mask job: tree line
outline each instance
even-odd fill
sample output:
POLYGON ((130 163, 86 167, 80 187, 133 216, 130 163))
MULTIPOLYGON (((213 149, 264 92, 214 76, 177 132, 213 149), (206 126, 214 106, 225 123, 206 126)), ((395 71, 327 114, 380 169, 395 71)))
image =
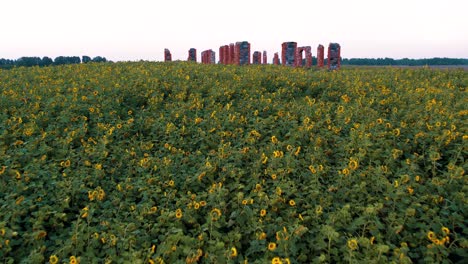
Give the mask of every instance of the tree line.
POLYGON ((0 68, 9 69, 15 67, 22 67, 20 66, 28 67, 37 66, 41 67, 55 65, 76 64, 94 62, 106 62, 108 61, 105 57, 97 56, 93 58, 86 56, 82 56, 81 58, 77 56, 60 56, 53 59, 46 57, 22 57, 15 60, 0 58, 0 68))
MULTIPOLYGON (((341 63, 343 65, 370 66, 413 66, 436 65, 468 65, 468 59, 458 58, 438 58, 416 59, 402 58, 404 59, 380 58, 342 58, 341 63)), ((28 67, 37 66, 41 67, 54 65, 75 64, 94 62, 105 62, 109 61, 105 57, 97 56, 93 58, 86 56, 79 57, 77 56, 60 56, 53 59, 46 57, 41 58, 39 57, 22 57, 16 60, 0 58, 0 69, 9 69, 15 67, 22 67, 20 66, 28 67)), ((313 57, 313 65, 316 65, 316 57, 313 57)), ((323 61, 327 64, 327 58, 323 61)))
POLYGON ((352 58, 348 59, 344 57, 341 62, 342 65, 348 65, 371 66, 413 66, 436 65, 468 65, 468 59, 456 58, 437 58, 415 59, 411 59, 405 58, 401 59, 383 58, 352 58))
MULTIPOLYGON (((424 65, 433 66, 439 66, 462 65, 468 65, 468 59, 458 58, 439 58, 435 57, 435 58, 416 59, 402 58, 404 59, 381 58, 341 58, 341 65, 367 66, 426 66, 424 65)), ((312 58, 312 64, 317 66, 317 59, 314 55, 312 58)), ((323 61, 326 66, 328 61, 326 57, 323 61)), ((301 65, 305 65, 305 60, 304 58, 301 65)))

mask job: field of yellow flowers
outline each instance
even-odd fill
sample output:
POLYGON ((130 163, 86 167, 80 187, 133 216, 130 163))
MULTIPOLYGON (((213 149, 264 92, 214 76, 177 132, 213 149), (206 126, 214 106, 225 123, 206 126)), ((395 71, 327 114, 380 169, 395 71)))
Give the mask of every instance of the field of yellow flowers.
POLYGON ((354 68, 333 72, 261 65, 245 67, 180 63, 127 62, 110 64, 94 64, 0 70, 0 263, 381 263, 454 263, 468 257, 467 162, 467 101, 468 72, 459 70, 407 69, 381 68, 374 69, 354 68))

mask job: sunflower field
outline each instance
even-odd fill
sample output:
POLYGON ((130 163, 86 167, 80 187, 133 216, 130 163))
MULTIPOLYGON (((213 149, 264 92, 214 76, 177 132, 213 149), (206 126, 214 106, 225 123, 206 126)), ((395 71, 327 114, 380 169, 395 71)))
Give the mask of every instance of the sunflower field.
POLYGON ((203 65, 192 63, 118 62, 0 70, 0 263, 457 263, 468 257, 467 159, 468 72, 461 70, 374 68, 345 68, 334 72, 267 65, 241 67, 229 65, 203 65))

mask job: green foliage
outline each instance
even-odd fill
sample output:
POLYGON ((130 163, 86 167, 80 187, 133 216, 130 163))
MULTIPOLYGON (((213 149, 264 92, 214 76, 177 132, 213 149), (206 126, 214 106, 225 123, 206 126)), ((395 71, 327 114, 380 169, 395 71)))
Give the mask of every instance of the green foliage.
POLYGON ((438 58, 416 59, 411 59, 405 58, 401 59, 383 58, 345 58, 341 61, 343 65, 359 65, 364 66, 362 65, 373 66, 388 66, 392 65, 397 66, 414 66, 437 65, 468 65, 468 59, 458 58, 438 58))
POLYGON ((38 262, 58 262, 173 263, 238 263, 247 260, 251 263, 334 263, 338 262, 371 263, 453 262, 466 256, 467 240, 466 206, 467 180, 465 175, 467 150, 466 104, 467 72, 458 70, 442 71, 423 69, 348 69, 332 72, 262 65, 242 67, 185 63, 140 63, 87 64, 0 70, 0 149, 0 257, 5 263, 38 262))
POLYGON ((82 58, 75 56, 59 56, 53 60, 48 57, 43 57, 42 59, 38 57, 22 57, 16 60, 0 59, 0 69, 10 69, 16 67, 26 67, 39 66, 41 67, 55 65, 59 65, 74 64, 94 62, 107 62, 107 59, 105 57, 97 56, 92 59, 88 56, 83 56, 82 58))

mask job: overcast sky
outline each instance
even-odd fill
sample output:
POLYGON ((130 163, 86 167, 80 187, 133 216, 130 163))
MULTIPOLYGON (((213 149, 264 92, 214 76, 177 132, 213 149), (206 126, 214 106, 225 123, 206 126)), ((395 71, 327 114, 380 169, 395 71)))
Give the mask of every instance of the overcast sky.
POLYGON ((212 49, 218 54, 219 46, 233 42, 246 40, 250 42, 252 52, 267 50, 270 63, 274 52, 280 52, 281 43, 287 41, 297 41, 299 46, 312 46, 313 56, 319 43, 327 47, 330 42, 340 42, 343 58, 361 57, 422 58, 441 57, 468 58, 468 0, 336 0, 332 1, 300 0, 294 1, 232 0, 228 1, 200 0, 0 0, 0 58, 16 59, 22 56, 48 56, 54 58, 58 56, 103 56, 111 60, 163 60, 164 47, 170 49, 173 59, 187 60, 189 48, 196 48, 199 62, 201 50, 212 49))

